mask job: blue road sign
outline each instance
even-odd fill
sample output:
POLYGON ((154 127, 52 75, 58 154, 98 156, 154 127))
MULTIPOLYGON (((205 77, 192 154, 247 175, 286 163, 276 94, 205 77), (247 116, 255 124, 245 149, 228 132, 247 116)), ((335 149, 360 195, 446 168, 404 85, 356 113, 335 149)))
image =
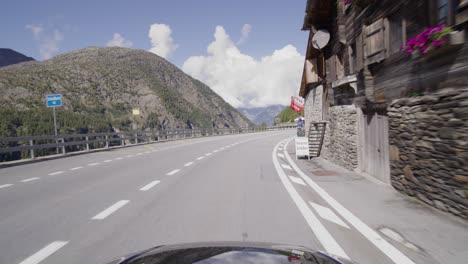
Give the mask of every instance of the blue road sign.
POLYGON ((52 95, 47 95, 46 98, 47 107, 55 107, 62 106, 62 95, 60 94, 50 94, 52 95))

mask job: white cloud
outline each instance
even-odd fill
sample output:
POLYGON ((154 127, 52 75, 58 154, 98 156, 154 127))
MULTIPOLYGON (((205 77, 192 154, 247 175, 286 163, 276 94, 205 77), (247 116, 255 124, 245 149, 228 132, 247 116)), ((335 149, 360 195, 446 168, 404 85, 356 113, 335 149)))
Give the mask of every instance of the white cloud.
POLYGON ((30 30, 36 40, 39 44, 39 51, 42 59, 48 59, 54 56, 60 50, 59 47, 60 42, 63 41, 64 37, 63 33, 56 29, 51 31, 46 31, 42 25, 36 25, 32 24, 30 25, 26 25, 26 30, 30 30))
POLYGON ((166 58, 171 55, 171 54, 179 45, 175 44, 171 36, 172 31, 169 25, 163 24, 152 24, 150 27, 149 33, 148 35, 151 41, 152 47, 149 51, 162 57, 166 58))
POLYGON ((249 35, 252 30, 252 26, 249 24, 244 24, 241 30, 241 36, 239 40, 238 40, 236 44, 239 45, 244 43, 247 39, 249 35))
POLYGON ((285 105, 289 104, 291 95, 296 95, 299 88, 304 60, 304 58, 293 45, 288 45, 280 49, 276 50, 270 55, 262 58, 258 60, 241 52, 232 41, 225 31, 223 27, 217 25, 214 36, 214 41, 207 47, 207 56, 194 56, 187 59, 183 64, 182 68, 185 72, 209 85, 212 89, 225 99, 229 103, 235 107, 261 107, 276 104, 281 104, 285 105))
POLYGON ((122 35, 118 33, 114 33, 113 36, 113 38, 109 41, 107 42, 107 46, 110 47, 130 47, 134 44, 130 41, 125 39, 122 35))

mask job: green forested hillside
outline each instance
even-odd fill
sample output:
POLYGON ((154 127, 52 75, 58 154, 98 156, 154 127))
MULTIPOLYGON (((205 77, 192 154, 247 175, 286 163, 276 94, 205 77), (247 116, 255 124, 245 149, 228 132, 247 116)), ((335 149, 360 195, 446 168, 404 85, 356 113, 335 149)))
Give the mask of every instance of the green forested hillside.
POLYGON ((288 106, 278 115, 276 116, 275 120, 279 121, 279 123, 286 123, 293 122, 295 118, 299 117, 301 115, 303 116, 304 113, 299 114, 294 111, 288 106))

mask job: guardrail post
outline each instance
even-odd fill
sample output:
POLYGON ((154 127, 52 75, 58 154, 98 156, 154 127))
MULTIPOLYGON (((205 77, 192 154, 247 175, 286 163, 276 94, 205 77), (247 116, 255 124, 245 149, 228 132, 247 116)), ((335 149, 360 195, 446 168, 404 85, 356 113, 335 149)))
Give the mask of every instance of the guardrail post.
POLYGON ((65 145, 63 145, 64 143, 64 138, 61 138, 62 148, 62 154, 65 155, 66 153, 65 145))
POLYGON ((91 150, 89 148, 89 137, 87 136, 85 136, 86 144, 86 151, 87 151, 91 150))
POLYGON ((138 144, 138 141, 137 132, 134 133, 135 139, 135 144, 138 144))
POLYGON ((124 146, 125 145, 124 134, 120 135, 121 137, 121 146, 124 146))
MULTIPOLYGON (((34 153, 34 149, 30 149, 30 155, 31 159, 34 159, 35 157, 34 153)), ((29 141, 30 147, 33 147, 33 141, 31 138, 29 141)))
POLYGON ((105 142, 105 148, 109 148, 109 145, 108 136, 106 133, 105 138, 106 141, 105 142))

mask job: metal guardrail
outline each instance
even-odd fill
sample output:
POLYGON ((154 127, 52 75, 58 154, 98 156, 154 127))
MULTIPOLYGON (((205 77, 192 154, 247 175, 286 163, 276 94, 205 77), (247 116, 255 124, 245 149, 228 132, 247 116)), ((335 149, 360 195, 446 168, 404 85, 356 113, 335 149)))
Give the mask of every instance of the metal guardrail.
POLYGON ((7 160, 9 161, 25 159, 34 159, 38 156, 47 156, 59 154, 65 155, 71 152, 88 152, 92 150, 115 148, 133 145, 152 143, 172 140, 236 134, 275 130, 291 128, 293 126, 277 126, 266 128, 255 127, 247 128, 222 128, 178 129, 147 131, 132 131, 118 132, 98 133, 57 135, 9 137, 0 138, 0 163, 5 161, 1 154, 8 153, 15 153, 18 158, 7 160))

